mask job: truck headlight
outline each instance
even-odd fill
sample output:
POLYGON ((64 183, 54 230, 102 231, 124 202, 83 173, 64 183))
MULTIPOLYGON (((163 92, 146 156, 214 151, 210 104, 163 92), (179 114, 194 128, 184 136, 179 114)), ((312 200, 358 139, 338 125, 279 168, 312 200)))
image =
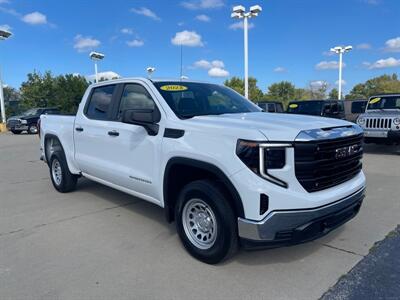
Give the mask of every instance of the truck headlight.
POLYGON ((357 119, 357 123, 360 125, 364 125, 366 121, 366 119, 362 117, 360 117, 357 119))
POLYGON ((273 183, 286 188, 288 187, 287 183, 275 177, 268 173, 268 170, 277 169, 282 169, 286 164, 286 148, 292 146, 291 144, 275 143, 266 143, 242 140, 238 140, 236 150, 237 155, 245 165, 251 169, 254 173, 273 183))
POLYGON ((400 118, 396 117, 398 118, 394 118, 393 120, 393 124, 396 125, 400 125, 400 118))

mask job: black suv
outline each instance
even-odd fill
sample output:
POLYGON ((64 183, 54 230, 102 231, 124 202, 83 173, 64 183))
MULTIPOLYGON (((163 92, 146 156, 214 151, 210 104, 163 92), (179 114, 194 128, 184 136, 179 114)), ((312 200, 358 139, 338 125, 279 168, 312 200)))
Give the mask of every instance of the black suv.
POLYGON ((304 101, 294 101, 290 102, 288 106, 287 113, 299 114, 320 116, 341 119, 345 119, 345 113, 344 108, 343 101, 335 100, 306 100, 304 101))
POLYGON ((19 134, 26 130, 30 134, 34 134, 38 133, 38 126, 37 124, 42 114, 59 114, 60 112, 58 108, 33 108, 24 112, 20 115, 11 117, 7 120, 7 124, 6 125, 8 129, 15 134, 19 134))
POLYGON ((265 112, 273 112, 280 113, 284 112, 283 106, 281 102, 275 101, 264 101, 262 102, 258 102, 257 105, 262 108, 265 112))

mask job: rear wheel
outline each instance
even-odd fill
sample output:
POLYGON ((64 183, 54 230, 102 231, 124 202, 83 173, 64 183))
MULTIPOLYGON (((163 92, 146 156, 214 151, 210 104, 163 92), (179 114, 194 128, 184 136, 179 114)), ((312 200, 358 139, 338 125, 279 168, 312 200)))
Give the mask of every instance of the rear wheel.
POLYGON ((204 262, 210 264, 214 264, 218 263, 232 255, 237 249, 238 242, 237 231, 237 225, 235 215, 222 188, 217 183, 207 180, 200 180, 187 184, 181 192, 175 210, 175 216, 177 231, 184 246, 191 255, 204 262))
POLYGON ((75 174, 70 173, 65 157, 64 153, 60 151, 55 151, 51 156, 49 164, 50 170, 50 175, 53 185, 55 189, 62 193, 66 193, 72 191, 76 188, 77 180, 78 176, 74 175, 75 174))

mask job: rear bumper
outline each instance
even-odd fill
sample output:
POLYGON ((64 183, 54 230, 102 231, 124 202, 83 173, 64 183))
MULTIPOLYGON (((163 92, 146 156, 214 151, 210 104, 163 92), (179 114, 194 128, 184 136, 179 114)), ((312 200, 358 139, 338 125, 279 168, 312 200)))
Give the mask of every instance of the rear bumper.
POLYGON ((269 248, 296 244, 313 240, 326 234, 350 220, 358 213, 365 195, 365 190, 364 188, 345 198, 324 206, 312 209, 298 210, 272 211, 261 221, 255 221, 239 218, 238 221, 239 234, 243 248, 269 248))

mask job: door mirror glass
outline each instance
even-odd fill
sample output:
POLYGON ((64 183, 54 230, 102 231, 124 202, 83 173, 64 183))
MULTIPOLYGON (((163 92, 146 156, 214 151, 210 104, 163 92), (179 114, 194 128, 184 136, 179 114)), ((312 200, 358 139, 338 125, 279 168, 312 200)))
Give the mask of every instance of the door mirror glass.
POLYGON ((123 110, 122 122, 124 123, 133 124, 141 126, 145 128, 149 135, 157 135, 159 129, 159 125, 157 123, 161 120, 161 115, 158 109, 129 109, 124 111, 123 110))

